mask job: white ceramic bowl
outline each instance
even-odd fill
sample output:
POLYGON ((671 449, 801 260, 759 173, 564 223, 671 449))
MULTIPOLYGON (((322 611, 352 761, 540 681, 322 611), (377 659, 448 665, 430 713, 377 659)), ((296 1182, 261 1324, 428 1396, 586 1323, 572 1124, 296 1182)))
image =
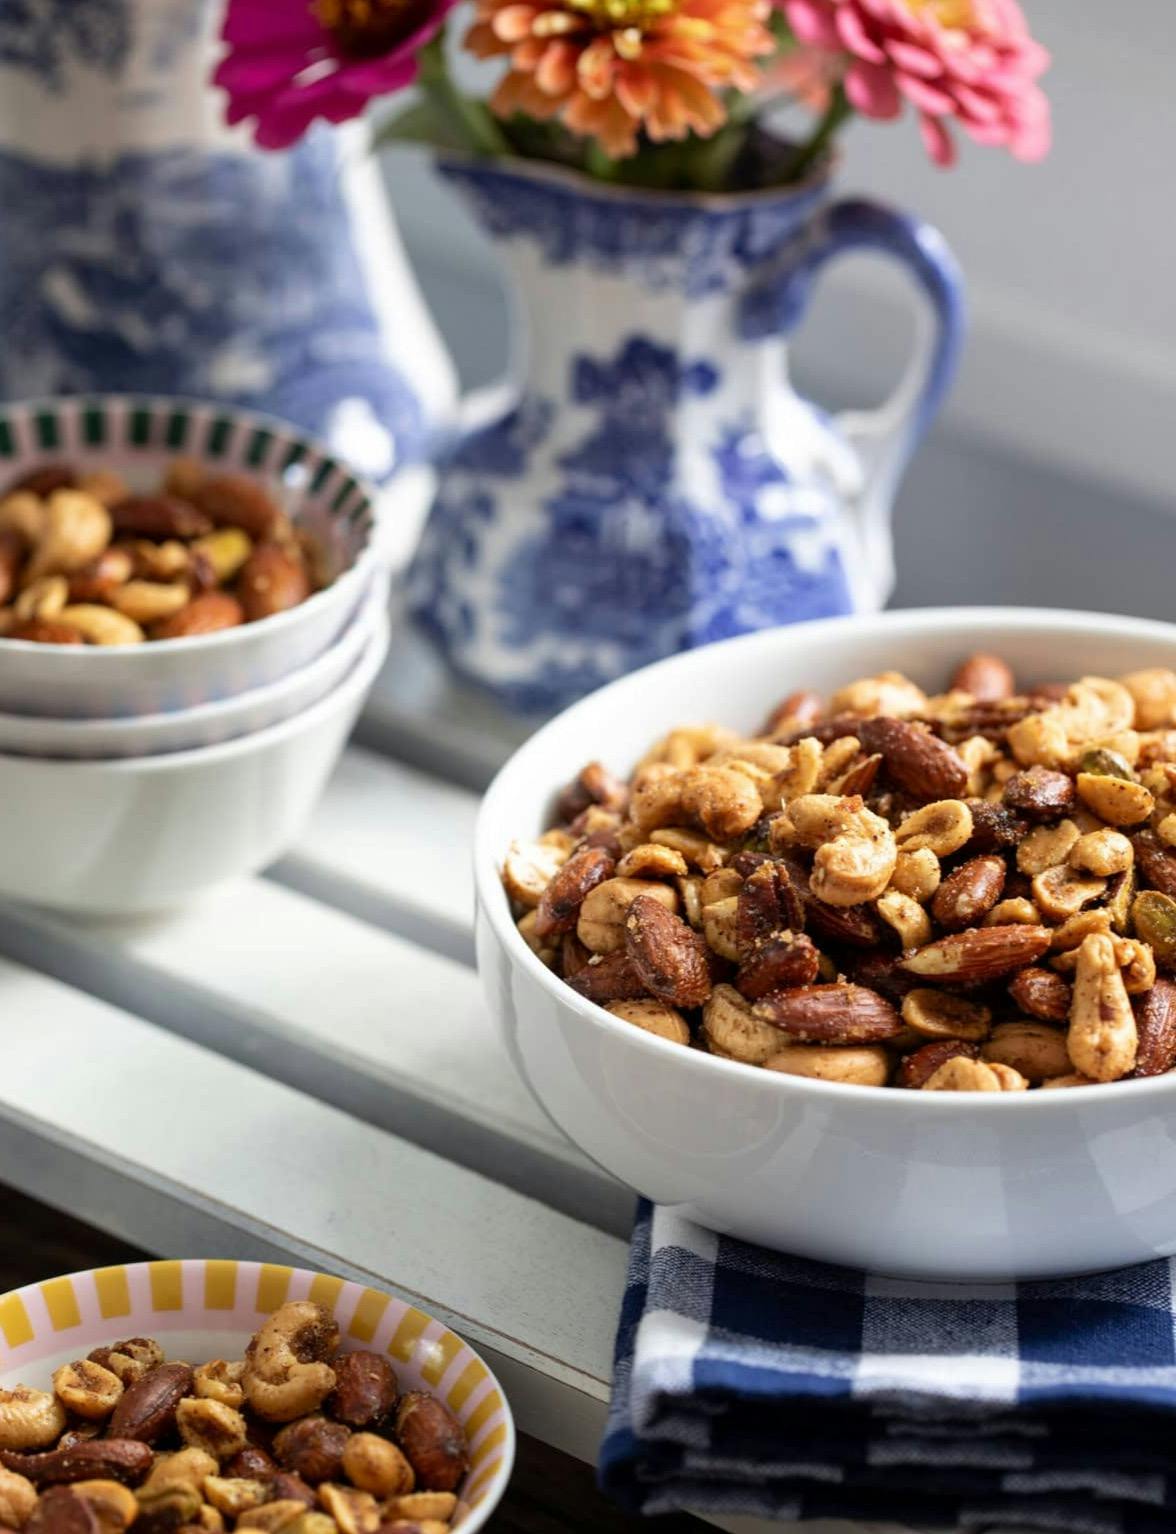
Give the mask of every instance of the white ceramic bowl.
POLYGON ((476 1351, 440 1323, 396 1297, 336 1277, 275 1265, 221 1259, 143 1262, 72 1274, 1 1295, 0 1388, 49 1388, 53 1370, 101 1346, 127 1336, 150 1336, 160 1341, 169 1357, 200 1363, 215 1358, 239 1359, 250 1336, 281 1303, 307 1297, 329 1309, 340 1326, 342 1351, 372 1350, 388 1356, 402 1392, 424 1390, 446 1402, 465 1429, 472 1467, 457 1490, 458 1504, 452 1527, 461 1534, 476 1534, 487 1522, 506 1490, 514 1460, 515 1429, 504 1391, 476 1351))
POLYGON ((191 750, 226 742, 270 727, 305 711, 327 695, 351 670, 373 634, 388 603, 388 581, 378 573, 360 609, 334 643, 311 663, 262 687, 232 697, 175 712, 132 718, 74 720, 41 719, 22 715, 0 714, 0 754, 79 760, 120 759, 191 750))
POLYGON ((1176 1253, 1176 1075, 1067 1091, 1022 1095, 926 1094, 834 1084, 768 1072, 671 1044, 626 1024, 571 991, 530 952, 514 927, 497 872, 511 838, 542 830, 556 789, 593 757, 625 773, 655 738, 681 722, 716 720, 746 730, 757 728, 773 704, 800 686, 827 692, 851 679, 894 667, 937 691, 958 659, 981 648, 1005 655, 1025 682, 1120 673, 1146 665, 1176 666, 1176 626, 1115 617, 1017 609, 966 609, 896 613, 798 625, 709 647, 648 668, 591 695, 540 730, 509 760, 484 799, 476 835, 478 960, 487 996, 519 1072, 548 1114, 582 1150, 632 1188, 719 1231, 793 1253, 897 1275, 992 1280, 1090 1271, 1176 1253))
POLYGON ((184 401, 104 396, 59 399, 0 407, 0 487, 45 462, 68 461, 83 471, 105 466, 122 474, 134 489, 155 488, 169 462, 181 453, 206 465, 212 472, 242 472, 257 476, 276 490, 288 514, 322 541, 337 578, 299 606, 264 620, 208 635, 121 647, 53 646, 0 638, 0 711, 52 718, 110 718, 171 712, 257 689, 308 664, 330 646, 358 607, 379 564, 373 493, 320 445, 281 422, 228 407, 184 401))
POLYGON ((389 620, 381 616, 351 674, 323 700, 285 723, 225 744, 182 753, 118 761, 51 761, 9 756, 0 758, 0 895, 77 913, 128 914, 171 906, 218 882, 265 866, 286 851, 304 826, 340 754, 389 644, 389 620))

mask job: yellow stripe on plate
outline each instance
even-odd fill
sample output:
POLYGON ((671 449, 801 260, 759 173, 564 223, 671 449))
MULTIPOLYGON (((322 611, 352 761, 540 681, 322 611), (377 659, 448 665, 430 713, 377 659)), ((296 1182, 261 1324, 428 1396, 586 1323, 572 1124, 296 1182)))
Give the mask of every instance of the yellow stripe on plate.
POLYGON ((460 1339, 450 1331, 445 1331, 440 1338, 427 1343, 427 1356, 423 1362, 421 1370, 422 1376, 427 1383, 433 1386, 437 1386, 452 1363, 465 1346, 460 1339))
POLYGON ((476 1505, 486 1493, 487 1489, 502 1465, 502 1457, 500 1456, 477 1474, 471 1483, 464 1491, 463 1498, 471 1507, 476 1505))
POLYGON ((473 1359, 466 1367, 449 1391, 446 1398, 448 1406, 455 1413, 459 1413, 466 1401, 473 1392, 489 1375, 487 1368, 477 1359, 473 1359))
POLYGON ((505 1423, 501 1423, 492 1430, 473 1452, 473 1462, 476 1469, 480 1470, 489 1454, 500 1446, 506 1441, 507 1433, 507 1427, 505 1423))
MULTIPOLYGON (((462 1423, 467 1438, 472 1440, 485 1425, 489 1421, 502 1409, 502 1398, 499 1390, 492 1390, 478 1405, 467 1420, 462 1423)), ((480 1462, 482 1455, 482 1446, 479 1445, 476 1462, 480 1462)))
POLYGON ((285 1302, 292 1273, 292 1268, 271 1264, 263 1264, 259 1271, 256 1302, 258 1312, 271 1313, 285 1302))
POLYGON ((154 1261, 148 1265, 153 1309, 157 1311, 177 1311, 183 1308, 183 1290, 182 1269, 180 1261, 154 1261))
POLYGON ((324 1308, 333 1315, 344 1284, 344 1279, 320 1274, 315 1276, 309 1289, 309 1299, 324 1308))
POLYGON ((204 1302, 206 1308, 210 1310, 232 1310, 235 1304, 236 1292, 237 1262, 230 1260, 210 1260, 205 1265, 204 1302))
POLYGON ((388 1352, 406 1363, 411 1356, 416 1343, 429 1324, 429 1317, 415 1308, 410 1307, 403 1316, 388 1346, 388 1352))
POLYGON ((129 1284, 125 1267, 114 1266, 94 1271, 93 1280, 98 1299, 100 1314, 106 1319, 129 1315, 131 1310, 129 1284))
POLYGON ((390 1297, 372 1289, 365 1289, 357 1305, 348 1329, 350 1335, 368 1343, 373 1339, 377 1328, 390 1302, 390 1297))
POLYGON ((9 1347, 16 1347, 31 1341, 34 1335, 33 1329, 23 1302, 18 1295, 13 1294, 0 1301, 0 1331, 9 1347))
POLYGON ((78 1326, 81 1320, 80 1311, 72 1282, 67 1276, 45 1282, 41 1286, 41 1293, 46 1305, 53 1329, 59 1331, 78 1326))

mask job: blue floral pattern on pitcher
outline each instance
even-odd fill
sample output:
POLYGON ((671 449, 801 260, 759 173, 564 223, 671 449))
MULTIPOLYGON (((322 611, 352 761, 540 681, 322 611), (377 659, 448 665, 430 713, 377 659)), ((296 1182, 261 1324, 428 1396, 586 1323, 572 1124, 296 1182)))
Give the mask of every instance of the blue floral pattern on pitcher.
POLYGON ((606 187, 545 165, 449 162, 442 171, 466 195, 514 274, 528 361, 509 412, 462 441, 444 464, 440 489, 408 581, 411 608, 440 644, 452 665, 517 708, 546 713, 637 666, 693 645, 768 626, 877 606, 886 596, 889 501, 906 457, 939 401, 954 365, 960 325, 954 268, 934 232, 872 204, 827 204, 825 183, 734 197, 698 198, 606 187), (908 265, 940 321, 907 410, 892 410, 898 426, 875 432, 884 452, 868 465, 833 420, 795 395, 788 382, 784 337, 804 308, 812 278, 832 255, 851 248, 881 249, 908 265))
POLYGON ((264 154, 220 131, 207 84, 216 0, 0 0, 0 207, 20 212, 0 225, 0 398, 105 391, 214 397, 281 416, 324 438, 368 473, 383 474, 422 451, 426 426, 418 394, 393 360, 366 287, 341 180, 337 148, 328 131, 316 131, 288 155, 264 154), (42 96, 32 117, 4 109, 10 80, 30 75, 42 96))

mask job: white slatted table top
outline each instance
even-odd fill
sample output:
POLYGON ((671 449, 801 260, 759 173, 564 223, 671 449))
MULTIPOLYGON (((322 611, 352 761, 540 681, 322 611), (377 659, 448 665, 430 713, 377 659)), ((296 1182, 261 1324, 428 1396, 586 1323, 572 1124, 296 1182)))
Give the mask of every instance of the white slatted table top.
MULTIPOLYGON (((83 923, 16 906, 0 906, 0 1179, 154 1252, 176 1255, 287 1259, 390 1287, 465 1334, 501 1374, 521 1429, 588 1461, 595 1458, 607 1405, 614 1328, 624 1280, 632 1196, 587 1160, 540 1113, 515 1075, 483 1007, 473 968, 471 838, 477 795, 453 781, 476 782, 491 762, 482 718, 462 732, 456 710, 429 747, 427 730, 402 731, 395 683, 375 694, 362 736, 381 750, 350 749, 299 846, 266 875, 223 886, 184 910, 147 920, 83 923), (401 739, 412 759, 450 762, 448 779, 408 767, 388 754, 401 739)), ((719 1526, 748 1531, 768 1526, 733 1518, 719 1526)))

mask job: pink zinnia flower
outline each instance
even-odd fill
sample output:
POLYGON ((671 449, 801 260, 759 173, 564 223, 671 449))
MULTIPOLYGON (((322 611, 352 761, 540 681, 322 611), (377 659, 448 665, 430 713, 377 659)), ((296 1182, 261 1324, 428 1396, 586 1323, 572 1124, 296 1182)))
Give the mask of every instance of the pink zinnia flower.
POLYGON ((928 153, 940 166, 953 164, 956 150, 947 124, 954 119, 977 143, 1008 148, 1015 157, 1028 161, 1043 159, 1050 146, 1050 107, 1036 80, 1049 64, 1049 55, 1032 37, 1016 0, 778 0, 800 43, 843 55, 847 60, 844 88, 853 107, 867 117, 886 119, 899 116, 905 99, 916 108, 928 153))
POLYGON ((256 118, 255 139, 263 149, 284 149, 299 139, 316 117, 337 123, 358 116, 372 98, 400 90, 417 79, 419 50, 435 36, 457 0, 228 0, 222 36, 229 49, 212 78, 229 94, 228 123, 256 118))

